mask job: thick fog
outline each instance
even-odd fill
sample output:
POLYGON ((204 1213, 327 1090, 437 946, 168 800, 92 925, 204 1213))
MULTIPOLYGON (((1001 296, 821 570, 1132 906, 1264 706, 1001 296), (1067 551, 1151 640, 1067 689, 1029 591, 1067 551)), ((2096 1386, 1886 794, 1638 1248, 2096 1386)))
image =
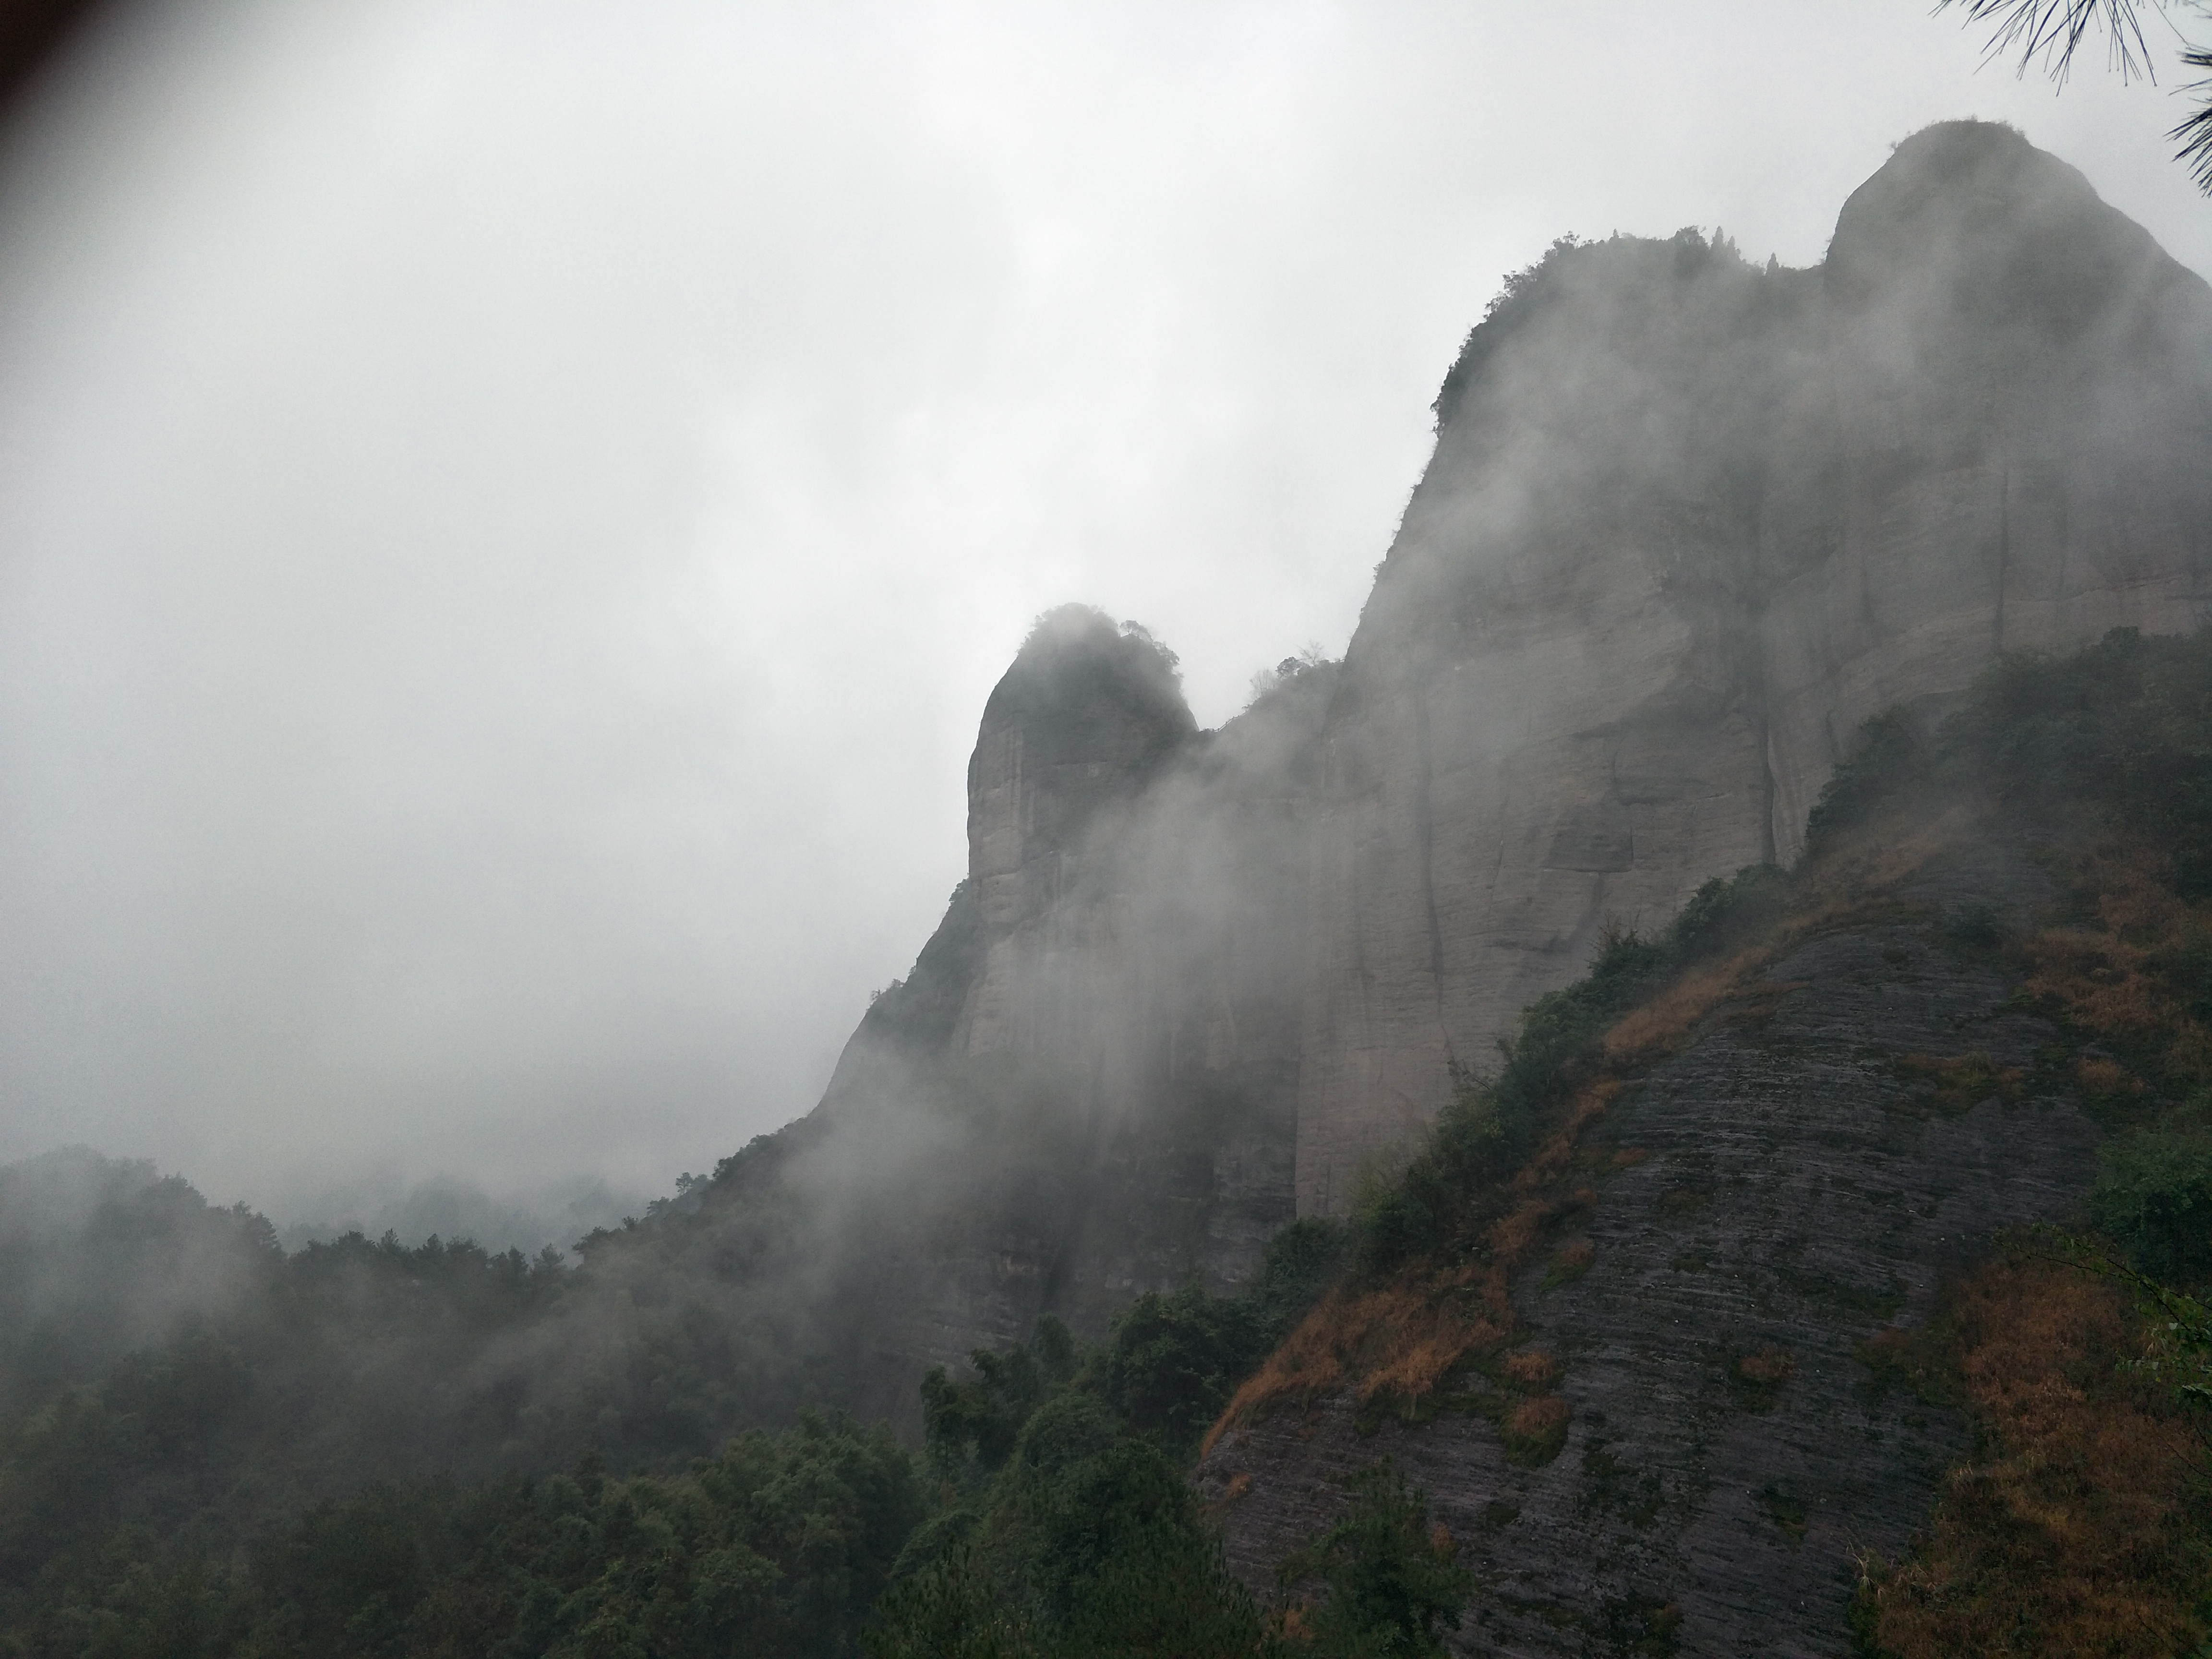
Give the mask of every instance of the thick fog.
POLYGON ((1909 131, 1962 113, 2014 120, 2197 271, 2212 270, 2212 216, 2161 136, 2184 112, 2167 92, 2079 70, 2064 94, 1982 61, 1982 39, 1915 1, 1717 5, 720 6, 249 0, 127 8, 101 20, 0 131, 0 1164, 70 1142, 147 1159, 290 1221, 367 1219, 468 1187, 536 1215, 669 1184, 811 1106, 871 991, 904 974, 965 866, 963 769, 986 696, 1040 611, 1073 599, 1144 622, 1176 653, 1200 721, 1234 714, 1259 670, 1310 644, 1340 653, 1428 448, 1436 386, 1487 297, 1558 235, 1722 228, 1749 257, 1817 262, 1843 199, 1909 131))

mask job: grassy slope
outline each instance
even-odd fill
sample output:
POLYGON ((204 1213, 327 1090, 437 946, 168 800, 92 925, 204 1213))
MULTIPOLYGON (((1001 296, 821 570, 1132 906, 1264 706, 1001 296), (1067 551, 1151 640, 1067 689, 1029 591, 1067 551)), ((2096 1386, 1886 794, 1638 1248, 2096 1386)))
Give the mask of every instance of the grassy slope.
POLYGON ((1979 1434, 1977 1455, 1952 1471, 1917 1549, 1901 1564, 1865 1559, 1855 1620, 1861 1652, 1898 1659, 2069 1654, 2160 1656, 2197 1652, 2212 1629, 2205 1616, 2212 1576, 2202 1486, 2201 1440, 2163 1384, 2129 1368, 2150 1338, 2142 1315, 2118 1289, 2042 1250, 2008 1250, 1954 1287, 1942 1319, 1923 1333, 1885 1333, 1865 1355, 1878 1377, 1972 1410, 1979 1434))

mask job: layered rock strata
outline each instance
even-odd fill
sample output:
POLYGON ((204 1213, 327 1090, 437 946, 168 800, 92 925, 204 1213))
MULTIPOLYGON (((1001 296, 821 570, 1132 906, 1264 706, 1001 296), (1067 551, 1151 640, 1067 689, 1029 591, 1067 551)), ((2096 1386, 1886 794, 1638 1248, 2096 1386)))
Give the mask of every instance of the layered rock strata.
POLYGON ((1980 858, 1904 896, 1928 921, 1844 931, 1808 942, 1765 975, 1784 994, 1771 1015, 1747 1024, 1718 1019, 1609 1115, 1605 1132, 1638 1162, 1605 1183, 1582 1237, 1594 1251, 1583 1277, 1549 1285, 1540 1266, 1515 1287, 1532 1337, 1565 1367, 1559 1390, 1573 1411, 1563 1449, 1540 1467, 1516 1467, 1487 1417, 1449 1406, 1428 1423, 1364 1422, 1344 1395, 1229 1433, 1200 1468, 1200 1486, 1224 1516, 1232 1564, 1264 1595, 1274 1594, 1274 1565, 1342 1510, 1345 1478, 1389 1455, 1424 1488, 1479 1582, 1456 1650, 1526 1656, 1669 1651, 1715 1656, 1850 1653, 1848 1611, 1861 1552, 1901 1559, 1948 1469, 1972 1449, 1965 1415, 1886 1382, 1862 1358, 1877 1330, 1923 1326, 1947 1273, 1984 1255, 1997 1229, 2064 1215, 2093 1174, 2095 1128, 2063 1091, 1948 1109, 1918 1078, 1929 1060, 1974 1054, 2030 1075, 2054 1030, 2012 1010, 2005 977, 1944 940, 1945 915, 2042 897, 2038 872, 2015 855, 1980 858))

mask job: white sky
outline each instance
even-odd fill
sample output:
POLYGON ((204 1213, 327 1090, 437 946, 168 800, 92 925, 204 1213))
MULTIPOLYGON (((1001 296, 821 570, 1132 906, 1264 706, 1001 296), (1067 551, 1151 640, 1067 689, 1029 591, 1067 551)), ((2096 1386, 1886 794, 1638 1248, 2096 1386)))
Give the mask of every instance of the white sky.
POLYGON ((1146 623, 1179 653, 1201 722, 1234 714, 1254 671, 1311 641, 1340 652, 1429 444, 1429 399, 1498 281, 1560 234, 1723 227, 1751 257, 1816 262, 1844 198, 1911 130, 1963 113, 2014 120, 2199 272, 2212 270, 2212 210, 2166 156, 2178 102, 2085 64, 2064 94, 1980 63, 1980 40, 1918 0, 1749 0, 1739 4, 676 4, 673 0, 201 0, 112 18, 0 135, 0 1163, 75 1139, 184 1170, 215 1197, 264 1203, 369 1165, 466 1174, 499 1190, 586 1170, 659 1188, 810 1107, 870 989, 904 972, 963 867, 963 765, 983 698, 1037 611, 1076 599, 1146 623))

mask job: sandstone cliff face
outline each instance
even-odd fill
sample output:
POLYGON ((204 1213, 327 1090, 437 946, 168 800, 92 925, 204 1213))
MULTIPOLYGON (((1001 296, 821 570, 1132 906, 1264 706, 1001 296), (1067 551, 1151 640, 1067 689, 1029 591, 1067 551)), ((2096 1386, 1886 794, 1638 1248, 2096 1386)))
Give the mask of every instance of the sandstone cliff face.
POLYGON ((1136 1033, 1101 1030, 1091 1012, 1124 965, 1114 915, 1114 886, 1090 866, 1096 857, 1111 857, 1117 838, 1101 823, 1137 796, 1195 729, 1174 678, 1174 660, 1139 634, 1118 630, 1097 614, 1071 606, 1048 616, 988 701, 969 771, 969 880, 985 933, 985 957, 966 997, 952 1042, 958 1054, 1043 1053, 1089 1067, 1123 1060, 1136 1033))
POLYGON ((1048 1310, 1094 1337, 1136 1291, 1177 1285, 1194 1272, 1221 1290, 1250 1272, 1270 1236, 1291 1218, 1311 796, 1333 670, 1304 666, 1219 732, 1196 732, 1166 653, 1139 630, 1073 606, 1046 617, 989 701, 969 773, 970 873, 909 978, 879 998, 848 1047, 819 1115, 868 1147, 921 1137, 912 1153, 854 1152, 854 1165, 899 1172, 869 1220, 868 1273, 842 1290, 845 1307, 864 1306, 877 1357, 863 1364, 867 1407, 908 1422, 921 1370, 1025 1335, 1048 1310))
POLYGON ((2212 295, 2064 166, 2003 127, 1964 122, 1920 133, 1846 204, 1825 266, 1806 272, 1754 269, 1694 235, 1565 249, 1473 335, 1439 401, 1440 437, 1351 647, 1325 740, 1328 769, 1316 836, 1312 973, 1301 1047, 1297 1197, 1302 1212, 1341 1211, 1363 1163, 1393 1159, 1442 1102, 1450 1061, 1480 1065, 1524 1004, 1577 974, 1601 926, 1662 923, 1706 877, 1798 852, 1806 812, 1860 720, 1889 703, 1956 694, 1997 649, 2081 645, 2124 623, 2160 633, 2194 627, 2212 599, 2212 295))
POLYGON ((2212 294, 2062 164, 2005 128, 1962 122, 1917 135, 1846 204, 1821 268, 1756 268, 1695 234, 1559 248, 1473 332, 1438 400, 1438 441, 1342 665, 1305 667, 1219 732, 1195 732, 1167 655, 1144 634, 1078 609, 1044 620, 988 704, 969 773, 970 876, 910 980, 883 998, 856 1034, 823 1108, 866 1139, 895 1141, 929 1099, 951 1147, 902 1197, 905 1242, 872 1277, 885 1402, 904 1402, 921 1366, 1021 1334, 1047 1309, 1094 1333, 1131 1294, 1200 1273, 1217 1289, 1236 1282, 1292 1212, 1341 1212, 1367 1164, 1395 1163, 1447 1097, 1454 1062, 1481 1067, 1523 1005, 1579 975, 1606 923, 1656 927, 1706 878, 1798 853, 1808 807, 1862 720, 1893 702, 1954 697, 1998 649, 2083 645, 2118 623, 2158 632, 2193 628, 2212 608, 2212 294), (943 1104, 976 1097, 1029 1103, 1010 1118, 943 1104))

